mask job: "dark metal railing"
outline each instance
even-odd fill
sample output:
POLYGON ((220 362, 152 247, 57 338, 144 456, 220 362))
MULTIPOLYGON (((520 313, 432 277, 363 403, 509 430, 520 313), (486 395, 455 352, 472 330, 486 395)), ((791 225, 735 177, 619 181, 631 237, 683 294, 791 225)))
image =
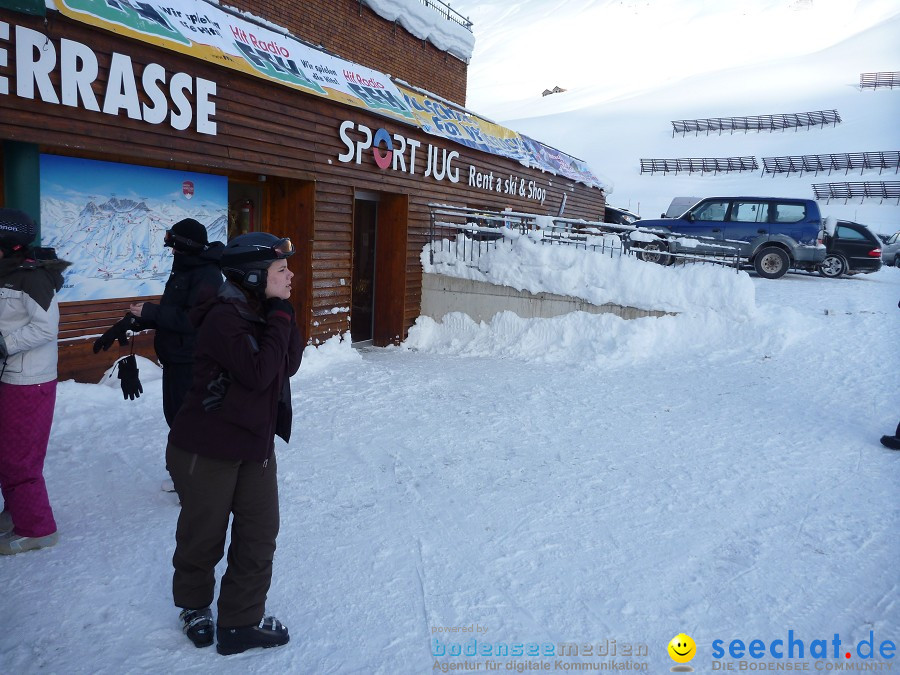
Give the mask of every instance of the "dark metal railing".
POLYGON ((710 131, 722 132, 749 131, 759 132, 792 129, 796 130, 802 127, 810 128, 814 126, 824 127, 825 123, 835 125, 842 121, 837 109, 805 112, 752 116, 745 116, 710 118, 703 118, 671 121, 673 129, 673 137, 677 133, 684 135, 689 132, 695 132, 695 136, 702 130, 708 135, 710 131))
POLYGON ((763 157, 764 173, 782 173, 789 175, 793 172, 798 172, 801 176, 805 172, 817 174, 821 172, 828 172, 844 170, 845 174, 852 170, 871 170, 878 169, 880 174, 884 169, 894 169, 896 174, 900 169, 900 151, 878 151, 876 152, 840 153, 793 156, 763 157))
POLYGON ((862 200, 868 199, 897 200, 897 204, 900 205, 900 181, 868 181, 866 182, 845 182, 814 184, 812 186, 816 199, 829 201, 833 199, 843 199, 846 203, 849 199, 858 198, 862 200))
POLYGON ((452 21, 462 26, 471 32, 473 24, 468 18, 464 17, 450 7, 449 3, 445 3, 440 0, 420 0, 423 4, 433 9, 443 16, 448 20, 452 21))
POLYGON ((737 157, 707 158, 676 158, 654 159, 640 159, 640 173, 677 173, 681 172, 688 173, 725 173, 755 171, 759 168, 758 162, 754 156, 741 156, 737 157))
POLYGON ((900 72, 871 72, 860 74, 860 89, 894 88, 894 86, 900 87, 900 72))

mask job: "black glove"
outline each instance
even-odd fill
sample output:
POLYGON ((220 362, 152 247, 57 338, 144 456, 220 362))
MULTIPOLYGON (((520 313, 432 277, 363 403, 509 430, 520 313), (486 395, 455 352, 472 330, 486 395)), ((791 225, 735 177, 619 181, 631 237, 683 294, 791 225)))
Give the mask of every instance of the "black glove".
POLYGON ((139 372, 135 356, 132 354, 120 360, 118 364, 118 377, 121 381, 121 386, 123 393, 123 398, 133 400, 139 397, 143 390, 138 376, 139 372))
POLYGON ((139 319, 129 312, 125 317, 116 323, 95 341, 92 349, 95 354, 102 350, 107 351, 117 339, 122 347, 128 344, 127 331, 138 331, 142 329, 141 324, 139 319))
POLYGON ((294 315, 294 309, 292 304, 287 300, 273 297, 266 300, 266 304, 267 314, 270 315, 279 311, 287 313, 292 319, 294 315))
POLYGON ((4 359, 8 354, 8 349, 5 341, 1 333, 0 336, 0 359, 4 359))

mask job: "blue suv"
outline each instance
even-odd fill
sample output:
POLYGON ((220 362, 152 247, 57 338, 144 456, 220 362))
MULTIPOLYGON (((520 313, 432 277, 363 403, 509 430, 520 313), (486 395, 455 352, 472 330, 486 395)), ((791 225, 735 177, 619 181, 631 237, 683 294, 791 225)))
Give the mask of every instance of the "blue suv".
POLYGON ((751 264, 759 276, 771 279, 781 278, 796 263, 817 265, 826 257, 822 218, 817 204, 814 200, 768 197, 710 197, 699 201, 678 218, 639 221, 636 225, 642 230, 658 236, 652 241, 636 241, 639 237, 632 237, 634 247, 640 248, 639 256, 643 260, 671 265, 674 254, 709 256, 736 255, 751 264))

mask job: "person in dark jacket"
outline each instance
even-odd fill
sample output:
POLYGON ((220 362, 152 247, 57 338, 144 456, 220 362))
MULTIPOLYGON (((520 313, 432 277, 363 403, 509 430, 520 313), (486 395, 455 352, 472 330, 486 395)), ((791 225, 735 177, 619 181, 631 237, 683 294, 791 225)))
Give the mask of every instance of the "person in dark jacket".
POLYGON ((292 275, 285 260, 294 252, 290 240, 259 232, 237 236, 226 245, 220 262, 226 279, 216 295, 194 308, 190 317, 198 325, 192 385, 171 427, 166 459, 181 505, 174 556, 173 595, 186 634, 198 648, 213 644, 213 619, 210 607, 215 591, 215 566, 222 558, 230 514, 233 518, 227 568, 221 583, 216 624, 217 650, 221 655, 238 653, 254 647, 275 647, 289 642, 288 630, 279 620, 265 614, 265 604, 271 577, 279 517, 274 436, 289 440, 291 429, 290 377, 298 370, 303 350, 290 299, 292 275))
POLYGON ((159 303, 144 302, 132 303, 128 314, 94 343, 94 352, 105 350, 129 330, 155 329, 154 347, 163 370, 162 384, 164 417, 170 427, 190 385, 195 335, 195 330, 189 318, 189 310, 201 299, 215 294, 222 282, 218 259, 223 249, 222 242, 209 243, 206 228, 196 220, 188 218, 175 223, 165 234, 165 246, 173 249, 172 269, 159 303))
POLYGON ((0 486, 5 506, 0 515, 0 554, 7 555, 56 545, 58 534, 43 475, 43 469, 55 407, 57 378, 59 312, 57 294, 63 283, 62 272, 70 263, 56 259, 55 255, 39 260, 30 245, 35 236, 36 228, 31 218, 21 210, 0 208, 0 486))
POLYGON ((165 419, 170 427, 190 385, 195 336, 195 330, 189 318, 189 311, 198 301, 215 294, 222 282, 218 261, 224 246, 221 242, 208 243, 206 228, 196 220, 188 218, 177 222, 166 234, 165 245, 174 249, 172 270, 159 304, 147 302, 133 303, 129 312, 138 318, 142 328, 155 328, 154 347, 163 369, 163 407, 165 419))

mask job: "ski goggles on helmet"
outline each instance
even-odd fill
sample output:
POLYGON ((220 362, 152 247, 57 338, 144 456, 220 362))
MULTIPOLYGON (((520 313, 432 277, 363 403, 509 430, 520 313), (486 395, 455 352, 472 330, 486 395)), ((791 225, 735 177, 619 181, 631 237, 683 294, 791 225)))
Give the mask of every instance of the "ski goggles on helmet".
POLYGON ((286 237, 281 239, 271 247, 276 254, 278 258, 287 258, 294 254, 295 249, 291 239, 286 237))
POLYGON ((197 242, 189 238, 174 233, 171 229, 167 229, 164 238, 164 246, 180 250, 193 250, 202 251, 206 246, 205 244, 197 242))

